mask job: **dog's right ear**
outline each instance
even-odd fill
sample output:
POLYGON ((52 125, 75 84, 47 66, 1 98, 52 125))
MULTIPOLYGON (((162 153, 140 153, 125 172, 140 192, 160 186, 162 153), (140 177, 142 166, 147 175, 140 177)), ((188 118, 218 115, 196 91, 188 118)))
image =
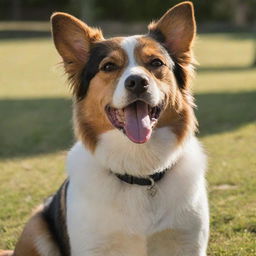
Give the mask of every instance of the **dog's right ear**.
POLYGON ((91 28, 86 24, 73 16, 62 12, 56 12, 51 17, 52 29, 52 33, 55 45, 57 50, 61 56, 63 60, 65 65, 70 64, 84 64, 87 62, 88 56, 90 49, 91 44, 94 42, 100 41, 104 39, 101 31, 95 28, 91 28))

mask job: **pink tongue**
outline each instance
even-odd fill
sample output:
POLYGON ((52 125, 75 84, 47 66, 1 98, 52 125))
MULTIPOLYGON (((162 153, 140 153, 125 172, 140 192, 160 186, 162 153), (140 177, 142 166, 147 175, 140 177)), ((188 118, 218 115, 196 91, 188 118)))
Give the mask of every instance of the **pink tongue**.
POLYGON ((148 105, 142 102, 138 101, 128 106, 124 109, 125 120, 125 124, 124 128, 127 136, 130 140, 136 143, 144 143, 148 141, 151 135, 152 131, 150 122, 150 118, 148 112, 148 105))

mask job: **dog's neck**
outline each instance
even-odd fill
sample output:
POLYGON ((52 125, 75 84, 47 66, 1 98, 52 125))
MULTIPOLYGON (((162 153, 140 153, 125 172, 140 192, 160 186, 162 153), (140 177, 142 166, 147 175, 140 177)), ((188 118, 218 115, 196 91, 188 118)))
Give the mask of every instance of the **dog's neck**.
POLYGON ((105 168, 110 170, 115 173, 123 174, 127 174, 135 176, 147 176, 171 167, 178 159, 182 150, 182 145, 177 145, 176 137, 168 126, 164 128, 160 128, 155 131, 150 141, 144 144, 136 144, 130 141, 124 136, 119 131, 115 130, 102 134, 95 151, 94 155, 98 162, 105 168))
MULTIPOLYGON (((124 135, 118 131, 114 131, 103 134, 100 140, 96 150, 93 154, 80 140, 75 144, 68 154, 67 163, 67 168, 69 179, 74 183, 81 184, 80 190, 86 181, 99 180, 100 183, 107 179, 111 184, 110 180, 117 181, 118 179, 115 175, 119 174, 123 175, 126 174, 137 177, 145 177, 167 169, 169 173, 174 168, 181 163, 181 159, 187 158, 192 162, 197 162, 197 159, 193 156, 202 155, 200 146, 193 135, 191 135, 186 138, 182 144, 178 146, 174 135, 168 127, 157 129, 147 144, 135 144, 128 141, 124 135)), ((197 163, 190 164, 197 166, 197 163)), ((199 158, 200 162, 203 159, 199 158)))

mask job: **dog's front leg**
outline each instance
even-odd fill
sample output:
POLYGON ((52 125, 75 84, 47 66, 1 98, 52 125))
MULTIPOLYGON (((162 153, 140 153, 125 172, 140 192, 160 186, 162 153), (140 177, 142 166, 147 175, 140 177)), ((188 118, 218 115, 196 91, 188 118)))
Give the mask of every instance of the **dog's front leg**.
POLYGON ((205 230, 203 229, 199 231, 181 230, 176 230, 170 229, 172 230, 166 230, 155 234, 148 239, 148 246, 149 256, 206 256, 206 252, 208 239, 208 229, 205 230))
POLYGON ((196 208, 188 208, 184 210, 177 212, 176 219, 171 228, 155 234, 148 239, 148 246, 149 256, 206 256, 209 232, 209 219, 208 206, 207 202, 206 195, 202 195, 200 202, 196 208))
POLYGON ((83 246, 80 242, 78 246, 75 243, 71 244, 71 251, 72 251, 71 255, 74 256, 147 256, 146 240, 144 237, 135 235, 128 234, 121 232, 115 232, 107 235, 101 236, 103 235, 92 235, 95 232, 89 232, 92 236, 87 240, 83 241, 83 246))
POLYGON ((178 240, 179 246, 177 256, 206 256, 207 247, 208 243, 209 231, 209 216, 208 205, 206 195, 203 194, 200 201, 196 207, 189 209, 185 210, 181 213, 180 220, 178 217, 178 222, 177 229, 175 229, 178 240))
POLYGON ((199 230, 180 230, 178 231, 180 239, 180 248, 178 249, 177 256, 206 256, 207 245, 208 241, 208 230, 207 228, 203 228, 199 230))

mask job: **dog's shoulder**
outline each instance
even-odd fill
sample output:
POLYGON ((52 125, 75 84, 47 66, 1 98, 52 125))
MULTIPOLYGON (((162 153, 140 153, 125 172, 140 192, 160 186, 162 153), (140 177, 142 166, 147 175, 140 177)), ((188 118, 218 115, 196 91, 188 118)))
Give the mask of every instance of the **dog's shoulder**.
POLYGON ((65 256, 70 254, 69 240, 67 232, 66 221, 66 195, 69 182, 67 178, 56 193, 45 201, 44 207, 42 212, 42 216, 47 223, 50 232, 53 237, 55 242, 57 243, 62 255, 65 256))
POLYGON ((27 223, 17 244, 13 255, 16 256, 33 256, 50 255, 57 256, 61 255, 66 256, 70 255, 69 241, 68 236, 66 229, 66 193, 69 181, 67 179, 59 189, 54 195, 46 199, 44 203, 37 208, 30 219, 27 223))

